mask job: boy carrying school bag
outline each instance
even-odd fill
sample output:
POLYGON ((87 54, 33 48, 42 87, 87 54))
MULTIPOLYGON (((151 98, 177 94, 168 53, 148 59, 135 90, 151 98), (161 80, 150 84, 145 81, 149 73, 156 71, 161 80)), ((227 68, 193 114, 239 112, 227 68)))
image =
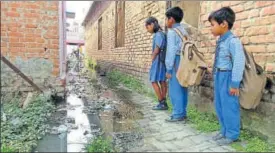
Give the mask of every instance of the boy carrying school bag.
POLYGON ((183 42, 184 42, 181 49, 181 57, 179 67, 177 70, 177 72, 176 76, 178 80, 180 85, 184 87, 188 87, 193 86, 200 85, 202 79, 207 69, 207 65, 204 59, 203 58, 203 53, 199 51, 194 43, 190 41, 183 41, 189 37, 183 35, 179 29, 175 28, 174 27, 175 32, 179 35, 183 42))
MULTIPOLYGON (((245 67, 242 81, 240 85, 240 97, 239 95, 240 105, 245 109, 255 109, 260 103, 265 87, 267 79, 266 75, 262 72, 264 72, 263 68, 256 63, 252 54, 247 52, 244 47, 245 61, 245 67)), ((182 86, 187 87, 196 85, 200 85, 202 79, 207 69, 207 65, 203 57, 203 53, 199 52, 195 44, 187 40, 183 45, 181 49, 181 59, 179 67, 177 71, 177 78, 179 82, 182 86)), ((179 30, 175 28, 175 30, 182 40, 188 38, 182 34, 179 30)))

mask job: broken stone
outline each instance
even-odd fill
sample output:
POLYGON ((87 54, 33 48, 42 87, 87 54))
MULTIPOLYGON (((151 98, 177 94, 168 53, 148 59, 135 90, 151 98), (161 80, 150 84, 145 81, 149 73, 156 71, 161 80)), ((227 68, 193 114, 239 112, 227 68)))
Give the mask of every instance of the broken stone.
POLYGON ((23 109, 25 109, 29 104, 30 103, 33 96, 33 93, 31 92, 29 92, 26 99, 23 103, 23 109))
POLYGON ((78 129, 78 126, 74 124, 67 124, 68 129, 74 129, 72 130, 78 129))
POLYGON ((75 119, 73 118, 67 118, 67 123, 71 123, 75 124, 75 119))

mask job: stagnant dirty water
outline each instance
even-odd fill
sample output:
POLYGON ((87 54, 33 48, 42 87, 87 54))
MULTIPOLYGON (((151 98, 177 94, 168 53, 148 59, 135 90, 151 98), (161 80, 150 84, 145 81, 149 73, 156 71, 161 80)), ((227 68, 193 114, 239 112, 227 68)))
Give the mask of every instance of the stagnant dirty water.
POLYGON ((111 137, 114 147, 119 151, 127 151, 135 146, 142 138, 142 136, 135 121, 144 117, 139 110, 140 107, 131 102, 131 98, 128 93, 129 91, 122 89, 112 90, 107 87, 105 79, 97 78, 96 80, 91 78, 91 72, 81 67, 80 72, 74 71, 75 65, 71 62, 69 66, 69 71, 67 76, 66 97, 66 101, 57 106, 56 112, 52 116, 50 121, 51 129, 49 129, 49 134, 40 141, 35 151, 42 152, 86 152, 85 148, 93 138, 98 136, 111 137))

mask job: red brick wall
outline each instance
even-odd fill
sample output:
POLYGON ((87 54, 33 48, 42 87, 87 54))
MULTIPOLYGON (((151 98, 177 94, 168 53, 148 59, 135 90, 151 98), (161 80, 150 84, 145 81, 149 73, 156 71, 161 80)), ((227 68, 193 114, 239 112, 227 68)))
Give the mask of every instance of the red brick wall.
POLYGON ((50 60, 53 64, 52 74, 56 76, 59 74, 59 39, 58 12, 58 1, 19 1, 15 2, 1 1, 1 53, 5 56, 9 57, 13 62, 16 57, 20 57, 25 60, 32 58, 44 58, 50 60), (45 46, 48 49, 45 52, 45 46))

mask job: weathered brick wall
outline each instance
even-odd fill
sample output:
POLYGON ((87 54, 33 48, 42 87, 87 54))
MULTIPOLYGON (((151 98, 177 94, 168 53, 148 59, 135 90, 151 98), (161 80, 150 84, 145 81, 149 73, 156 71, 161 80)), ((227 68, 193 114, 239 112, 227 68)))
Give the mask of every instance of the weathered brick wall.
MULTIPOLYGON (((111 69, 113 68, 110 64, 123 71, 147 82, 148 78, 148 72, 151 62, 150 54, 151 54, 151 43, 152 36, 145 31, 144 22, 150 12, 152 16, 157 17, 164 28, 166 6, 166 2, 161 2, 137 1, 131 2, 127 1, 125 8, 125 23, 126 27, 125 34, 125 47, 115 48, 115 1, 101 14, 103 26, 102 28, 103 34, 103 46, 102 50, 98 50, 98 32, 97 21, 92 24, 87 24, 85 33, 86 41, 86 48, 88 56, 111 69)), ((210 12, 224 6, 231 6, 236 13, 237 18, 233 29, 233 33, 240 37, 247 51, 253 52, 256 62, 260 64, 266 71, 270 77, 274 82, 275 62, 275 35, 274 31, 275 23, 275 2, 271 1, 202 1, 200 4, 200 13, 198 29, 191 27, 191 32, 198 45, 200 50, 204 52, 204 56, 211 67, 212 65, 216 40, 210 32, 210 25, 207 20, 210 12)), ((274 123, 275 99, 275 86, 273 85, 263 97, 262 102, 256 110, 251 112, 246 111, 242 111, 243 121, 245 127, 250 127, 251 130, 259 131, 265 135, 269 135, 270 132, 273 132, 274 123)), ((195 88, 191 88, 189 93, 190 97, 189 102, 196 105, 200 110, 205 111, 213 110, 213 86, 211 74, 210 73, 205 76, 201 86, 195 88)), ((271 137, 270 141, 275 141, 275 137, 271 137)))
POLYGON ((86 50, 89 56, 97 60, 98 62, 105 61, 105 63, 109 63, 114 65, 125 72, 141 79, 147 80, 147 75, 151 62, 151 42, 152 38, 151 34, 147 33, 144 24, 145 20, 148 16, 150 14, 158 18, 164 28, 165 19, 163 14, 165 13, 166 2, 163 1, 159 2, 137 1, 129 2, 131 1, 125 1, 125 46, 123 47, 115 48, 115 2, 112 2, 108 9, 101 15, 102 19, 102 27, 103 31, 102 35, 103 45, 102 50, 98 50, 98 35, 97 33, 98 25, 97 21, 91 25, 86 26, 86 30, 85 34, 86 40, 85 44, 86 50))
MULTIPOLYGON (((59 75, 59 38, 58 1, 37 1, 7 2, 1 1, 1 54, 8 58, 14 64, 35 82, 41 86, 45 85, 46 80, 47 81, 55 84, 53 80, 59 75)), ((1 84, 2 90, 18 90, 22 87, 22 90, 31 90, 32 88, 1 61, 1 84)))
MULTIPOLYGON (((210 30, 210 24, 207 20, 209 15, 212 11, 222 7, 223 6, 230 6, 236 13, 236 21, 233 28, 233 33, 239 37, 244 45, 247 51, 252 52, 254 56, 257 63, 264 67, 266 71, 273 72, 275 71, 275 34, 275 2, 271 1, 209 1, 201 2, 200 27, 202 39, 201 42, 201 46, 204 52, 211 55, 214 50, 215 42, 215 38, 211 35, 210 30)), ((210 58, 207 59, 210 60, 210 58)))

